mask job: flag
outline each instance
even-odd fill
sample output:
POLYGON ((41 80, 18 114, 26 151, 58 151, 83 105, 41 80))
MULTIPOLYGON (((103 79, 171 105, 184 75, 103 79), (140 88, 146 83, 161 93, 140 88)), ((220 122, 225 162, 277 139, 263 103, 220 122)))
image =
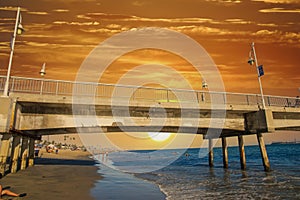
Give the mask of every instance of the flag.
POLYGON ((259 65, 261 66, 258 66, 259 77, 263 76, 264 74, 263 65, 259 65))
POLYGON ((17 34, 20 35, 25 31, 21 23, 22 23, 22 16, 20 12, 19 14, 19 18, 17 26, 17 34))
POLYGON ((22 18, 21 11, 19 15, 19 20, 18 24, 21 24, 22 22, 22 18))
POLYGON ((10 46, 11 52, 13 49, 13 44, 12 44, 14 36, 13 35, 12 33, 10 42, 10 46))

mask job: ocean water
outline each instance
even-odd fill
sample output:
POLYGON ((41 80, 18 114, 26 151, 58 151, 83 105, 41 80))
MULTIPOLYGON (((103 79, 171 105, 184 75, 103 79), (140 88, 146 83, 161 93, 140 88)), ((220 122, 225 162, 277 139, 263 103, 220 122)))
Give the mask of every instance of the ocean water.
POLYGON ((300 199, 300 144, 282 144, 278 145, 266 145, 272 171, 265 173, 262 163, 260 152, 258 146, 245 146, 246 160, 246 170, 240 170, 239 152, 238 147, 228 147, 229 165, 228 169, 223 169, 222 152, 222 148, 214 148, 214 167, 210 168, 208 165, 208 158, 202 149, 189 149, 184 151, 178 150, 146 151, 135 151, 128 154, 125 152, 116 152, 108 155, 109 167, 120 169, 118 173, 129 174, 132 178, 136 178, 157 185, 164 194, 168 200, 209 199, 300 199), (120 171, 126 171, 130 173, 124 173, 120 171))

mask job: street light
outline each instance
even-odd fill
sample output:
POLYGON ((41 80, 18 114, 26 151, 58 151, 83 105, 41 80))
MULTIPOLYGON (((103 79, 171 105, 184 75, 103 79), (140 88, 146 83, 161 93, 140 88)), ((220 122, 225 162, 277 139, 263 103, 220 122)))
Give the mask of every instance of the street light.
MULTIPOLYGON (((208 87, 208 85, 206 81, 204 79, 202 82, 202 90, 205 89, 209 88, 208 87)), ((203 91, 201 97, 203 102, 205 102, 205 95, 203 91)))
POLYGON ((9 96, 8 92, 9 86, 10 73, 11 71, 12 61, 14 50, 15 40, 16 36, 22 34, 24 31, 22 24, 21 26, 21 21, 20 6, 19 8, 18 6, 17 11, 15 26, 14 31, 11 43, 11 49, 7 74, 5 85, 3 93, 3 97, 4 96, 8 97, 9 96))
POLYGON ((251 44, 251 50, 249 54, 249 57, 248 64, 253 65, 255 63, 256 68, 258 76, 258 79, 260 90, 262 100, 262 104, 264 110, 265 108, 265 103, 263 93, 262 84, 260 78, 264 74, 263 70, 262 65, 258 66, 258 63, 255 50, 254 43, 253 41, 251 44))
POLYGON ((40 71, 41 72, 39 72, 43 79, 42 78, 41 83, 40 94, 42 94, 44 81, 44 77, 46 73, 46 63, 43 63, 42 67, 40 71))

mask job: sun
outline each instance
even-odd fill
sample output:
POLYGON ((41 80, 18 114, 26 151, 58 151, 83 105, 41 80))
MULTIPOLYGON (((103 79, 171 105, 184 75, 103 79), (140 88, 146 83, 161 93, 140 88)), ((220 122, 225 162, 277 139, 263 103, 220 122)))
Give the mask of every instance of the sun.
POLYGON ((167 140, 171 135, 171 133, 161 132, 149 132, 148 134, 151 139, 155 141, 160 142, 167 140))

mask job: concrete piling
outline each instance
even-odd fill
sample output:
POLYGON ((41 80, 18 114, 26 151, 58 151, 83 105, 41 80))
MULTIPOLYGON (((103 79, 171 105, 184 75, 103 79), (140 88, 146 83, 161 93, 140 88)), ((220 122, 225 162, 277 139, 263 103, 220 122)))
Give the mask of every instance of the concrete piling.
POLYGON ((223 166, 224 168, 228 168, 228 155, 227 142, 226 137, 222 137, 222 144, 223 160, 223 166))
POLYGON ((10 146, 11 140, 10 140, 12 136, 10 135, 12 134, 4 134, 2 137, 1 141, 0 156, 0 172, 2 176, 5 175, 6 170, 6 166, 9 153, 10 146))
POLYGON ((11 163, 10 169, 11 173, 16 173, 18 171, 19 157, 21 146, 21 136, 17 135, 15 136, 13 136, 12 148, 11 157, 12 158, 11 163))
POLYGON ((22 137, 21 155, 21 168, 20 166, 21 170, 22 170, 26 169, 27 165, 28 157, 28 137, 22 137))
POLYGON ((243 137, 244 136, 240 135, 238 137, 239 149, 240 155, 240 159, 241 169, 244 170, 246 169, 246 162, 245 151, 243 137))
POLYGON ((208 154, 209 162, 209 166, 212 167, 214 166, 213 161, 213 139, 211 138, 209 138, 209 148, 208 146, 209 150, 208 148, 209 152, 209 156, 208 154))
POLYGON ((28 157, 28 166, 33 166, 34 164, 34 151, 35 139, 31 138, 29 140, 29 147, 28 152, 29 150, 28 157))
POLYGON ((270 171, 270 165, 268 157, 267 152, 264 141, 263 137, 261 133, 257 133, 257 138, 260 149, 261 154, 262 158, 262 160, 265 171, 270 171))

